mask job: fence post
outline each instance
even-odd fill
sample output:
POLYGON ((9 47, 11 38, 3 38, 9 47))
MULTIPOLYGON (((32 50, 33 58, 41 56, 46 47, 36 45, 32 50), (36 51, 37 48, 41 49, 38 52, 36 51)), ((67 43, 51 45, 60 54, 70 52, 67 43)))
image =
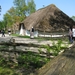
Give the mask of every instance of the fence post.
POLYGON ((16 50, 15 39, 13 39, 13 49, 16 50))
POLYGON ((13 48, 15 57, 13 58, 15 59, 14 62, 17 63, 16 57, 17 59, 16 52, 15 53, 16 49, 15 39, 11 40, 13 41, 13 48))

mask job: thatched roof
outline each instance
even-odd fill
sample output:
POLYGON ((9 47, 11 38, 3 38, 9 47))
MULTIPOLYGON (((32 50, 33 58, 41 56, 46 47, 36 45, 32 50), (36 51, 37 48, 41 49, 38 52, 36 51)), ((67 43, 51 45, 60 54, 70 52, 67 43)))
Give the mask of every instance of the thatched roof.
POLYGON ((61 54, 56 57, 45 65, 41 68, 34 74, 32 75, 75 75, 75 45, 71 48, 67 49, 61 54))
POLYGON ((34 30, 45 31, 49 32, 58 31, 64 31, 68 30, 69 26, 75 25, 75 22, 68 16, 64 13, 58 8, 53 4, 50 5, 44 8, 42 8, 38 10, 34 13, 33 13, 29 16, 23 21, 24 24, 26 29, 29 30, 33 27, 32 26, 36 29, 34 30))

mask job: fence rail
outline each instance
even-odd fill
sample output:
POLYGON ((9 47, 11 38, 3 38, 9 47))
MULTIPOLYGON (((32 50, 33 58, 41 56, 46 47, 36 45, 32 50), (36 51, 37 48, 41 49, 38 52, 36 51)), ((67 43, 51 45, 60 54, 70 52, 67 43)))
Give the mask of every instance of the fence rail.
POLYGON ((15 48, 18 46, 23 46, 28 47, 32 47, 36 48, 34 47, 40 48, 44 48, 44 45, 41 45, 29 43, 30 44, 25 43, 21 43, 9 42, 2 42, 1 44, 0 42, 0 47, 2 46, 6 46, 4 48, 0 48, 0 53, 1 52, 5 52, 14 53, 16 55, 18 53, 24 53, 33 52, 34 54, 38 54, 43 57, 49 57, 51 54, 52 56, 52 53, 48 53, 45 51, 41 51, 41 52, 33 50, 23 50, 25 51, 18 49, 15 48), (12 47, 12 49, 9 49, 9 47, 12 47), (50 55, 48 55, 48 54, 49 54, 50 55))

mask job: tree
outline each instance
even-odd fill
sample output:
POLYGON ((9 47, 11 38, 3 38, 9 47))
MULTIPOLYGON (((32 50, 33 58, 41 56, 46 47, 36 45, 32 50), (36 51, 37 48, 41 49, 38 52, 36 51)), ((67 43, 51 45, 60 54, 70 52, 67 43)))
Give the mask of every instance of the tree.
POLYGON ((5 15, 4 13, 4 17, 2 18, 4 18, 4 22, 6 29, 11 28, 11 27, 15 21, 15 19, 14 19, 16 15, 15 10, 14 6, 13 8, 12 6, 9 11, 8 9, 8 11, 5 15))
POLYGON ((4 24, 7 24, 5 26, 7 29, 12 26, 13 22, 12 21, 12 16, 10 14, 6 13, 4 16, 4 24))
POLYGON ((75 16, 70 17, 75 21, 75 16))
POLYGON ((36 8, 35 10, 35 4, 33 0, 30 0, 26 2, 25 0, 14 0, 13 3, 14 3, 14 7, 11 7, 4 16, 4 22, 6 25, 7 29, 11 27, 14 23, 19 23, 23 21, 26 17, 27 16, 32 13, 35 12, 36 8))
POLYGON ((4 21, 0 21, 0 30, 4 29, 4 21))
POLYGON ((36 11, 36 6, 33 0, 27 0, 27 4, 25 0, 14 0, 14 4, 16 9, 16 12, 18 16, 25 16, 25 17, 36 11))
POLYGON ((28 0, 27 4, 28 2, 27 6, 28 4, 28 13, 29 15, 36 11, 36 6, 33 0, 28 0))
POLYGON ((16 16, 19 16, 21 21, 25 19, 27 10, 27 6, 26 5, 25 0, 14 0, 14 3, 16 12, 16 16))

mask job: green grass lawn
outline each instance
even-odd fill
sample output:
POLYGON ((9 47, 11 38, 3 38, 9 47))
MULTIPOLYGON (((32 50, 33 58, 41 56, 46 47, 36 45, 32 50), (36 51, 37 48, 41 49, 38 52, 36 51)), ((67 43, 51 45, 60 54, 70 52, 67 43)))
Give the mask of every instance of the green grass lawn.
MULTIPOLYGON (((34 39, 41 40, 63 40, 68 41, 68 37, 66 36, 64 37, 34 37, 34 39), (64 38, 65 38, 65 39, 64 40, 64 38)), ((22 36, 18 34, 10 34, 13 36, 24 38, 30 38, 30 36, 22 36)))

